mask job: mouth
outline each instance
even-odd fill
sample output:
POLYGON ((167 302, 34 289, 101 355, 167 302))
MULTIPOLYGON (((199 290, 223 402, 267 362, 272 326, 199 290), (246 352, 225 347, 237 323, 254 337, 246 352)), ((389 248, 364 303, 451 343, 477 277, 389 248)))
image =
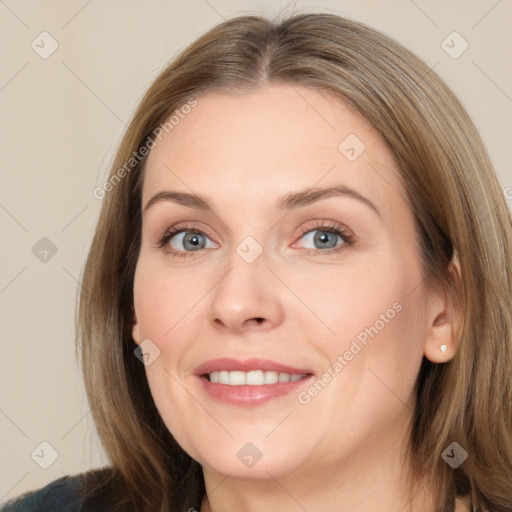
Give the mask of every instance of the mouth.
POLYGON ((301 368, 297 368, 277 362, 263 359, 253 359, 242 361, 224 358, 209 361, 199 366, 194 373, 199 380, 202 388, 210 398, 221 403, 240 406, 256 406, 277 398, 289 396, 313 377, 313 371, 301 368))
POLYGON ((284 372, 253 370, 248 372, 238 371, 224 371, 214 371, 201 376, 205 378, 212 383, 234 386, 242 386, 247 385, 251 386, 270 385, 280 382, 282 383, 295 382, 304 378, 309 374, 292 374, 284 372))

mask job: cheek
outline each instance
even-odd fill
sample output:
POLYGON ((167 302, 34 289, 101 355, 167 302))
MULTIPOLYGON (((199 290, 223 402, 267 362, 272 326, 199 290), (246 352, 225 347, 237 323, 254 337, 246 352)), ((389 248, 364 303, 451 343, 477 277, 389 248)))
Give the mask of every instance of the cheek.
MULTIPOLYGON (((335 303, 323 302, 325 311, 332 310, 326 322, 335 333, 325 335, 321 341, 313 337, 316 352, 322 355, 323 364, 319 371, 319 379, 326 383, 317 382, 300 396, 299 400, 308 410, 308 418, 320 417, 340 435, 350 439, 354 436, 354 425, 363 433, 378 428, 383 429, 399 420, 407 409, 414 410, 414 386, 422 360, 423 344, 425 333, 422 312, 422 293, 419 289, 412 293, 407 278, 396 279, 397 274, 391 274, 384 278, 358 278, 353 280, 355 287, 350 291, 340 286, 334 297, 335 303)), ((310 295, 310 300, 317 304, 320 299, 310 295)))
POLYGON ((187 351, 187 342, 192 334, 186 330, 192 328, 193 306, 203 294, 194 285, 199 280, 189 279, 181 279, 174 273, 168 273, 157 265, 151 265, 148 261, 140 260, 135 274, 134 287, 135 307, 142 340, 150 340, 158 349, 159 353, 145 369, 148 384, 156 407, 166 426, 181 445, 189 445, 188 431, 195 420, 192 414, 193 408, 190 403, 190 396, 179 382, 180 378, 179 369, 187 351))
MULTIPOLYGON (((424 340, 426 335, 424 313, 424 289, 422 285, 421 269, 413 254, 408 258, 395 258, 381 254, 379 258, 374 258, 370 261, 360 261, 361 266, 356 265, 348 269, 308 278, 302 276, 295 289, 311 307, 311 311, 297 317, 304 332, 309 332, 308 338, 322 356, 324 367, 319 370, 324 371, 336 362, 341 355, 344 361, 343 373, 351 375, 350 380, 355 389, 364 379, 368 379, 363 386, 378 385, 375 375, 369 375, 368 368, 374 369, 388 383, 399 382, 409 386, 414 380, 422 358, 424 340)), ((338 379, 340 386, 344 379, 338 379)))
POLYGON ((142 338, 149 338, 158 345, 161 350, 165 349, 170 344, 165 341, 176 337, 176 332, 186 324, 186 318, 202 295, 201 291, 204 287, 199 279, 182 278, 173 270, 167 270, 159 265, 144 260, 139 262, 135 276, 134 285, 134 303, 142 338))
POLYGON ((410 290, 411 277, 406 275, 390 257, 380 258, 360 258, 356 264, 344 266, 338 270, 331 266, 330 272, 304 274, 291 277, 296 280, 292 286, 297 295, 310 310, 298 318, 309 325, 308 333, 314 334, 315 329, 318 333, 311 340, 321 339, 321 344, 325 346, 325 343, 336 345, 336 340, 352 339, 377 322, 381 326, 381 315, 386 315, 385 320, 396 318, 398 306, 410 290))

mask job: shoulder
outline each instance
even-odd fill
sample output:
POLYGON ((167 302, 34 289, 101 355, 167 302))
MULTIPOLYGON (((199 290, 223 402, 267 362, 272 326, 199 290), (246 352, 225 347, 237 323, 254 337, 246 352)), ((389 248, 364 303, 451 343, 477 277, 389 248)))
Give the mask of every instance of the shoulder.
POLYGON ((9 501, 0 508, 0 512, 19 512, 61 510, 67 512, 80 512, 82 509, 81 499, 78 497, 77 493, 81 485, 80 475, 71 476, 67 475, 51 482, 45 486, 25 493, 9 501))
POLYGON ((87 472, 74 475, 67 475, 57 479, 40 488, 26 492, 4 504, 0 504, 0 512, 87 512, 91 510, 98 512, 111 509, 100 506, 108 502, 108 496, 102 495, 101 503, 96 500, 93 509, 89 505, 89 500, 85 499, 88 492, 95 494, 95 487, 105 481, 108 471, 102 470, 91 470, 87 472))

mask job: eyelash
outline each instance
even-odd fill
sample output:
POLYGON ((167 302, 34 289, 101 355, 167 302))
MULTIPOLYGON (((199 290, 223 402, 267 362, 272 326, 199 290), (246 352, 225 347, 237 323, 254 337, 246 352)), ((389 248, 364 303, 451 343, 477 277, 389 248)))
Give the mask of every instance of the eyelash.
MULTIPOLYGON (((315 255, 325 255, 339 252, 344 249, 355 244, 353 236, 348 234, 348 230, 341 225, 332 221, 328 223, 320 221, 318 223, 302 232, 300 238, 312 231, 323 231, 337 235, 342 239, 344 243, 336 248, 326 249, 308 249, 315 255)), ((157 243, 158 249, 164 249, 167 244, 172 237, 180 233, 184 232, 204 235, 208 237, 206 233, 192 226, 182 226, 178 228, 173 228, 165 232, 161 239, 157 243)), ((181 257, 185 257, 194 256, 195 251, 178 251, 167 248, 166 252, 172 256, 181 257)))

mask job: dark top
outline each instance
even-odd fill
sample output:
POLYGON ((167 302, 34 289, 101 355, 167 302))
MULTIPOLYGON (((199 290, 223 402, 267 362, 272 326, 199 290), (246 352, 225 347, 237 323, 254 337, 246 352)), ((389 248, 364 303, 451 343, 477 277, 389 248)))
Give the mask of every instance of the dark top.
POLYGON ((67 475, 52 482, 41 488, 27 492, 11 500, 0 507, 0 512, 51 512, 83 512, 83 501, 77 497, 77 491, 81 487, 82 483, 79 475, 71 476, 67 475))
POLYGON ((118 492, 113 490, 121 487, 113 476, 110 468, 98 468, 78 474, 63 476, 38 489, 28 491, 0 505, 0 512, 110 512, 114 509, 112 502, 117 502, 120 496, 118 492))
MULTIPOLYGON (((0 506, 0 512, 110 512, 112 509, 110 502, 109 493, 86 502, 78 495, 78 491, 81 490, 84 484, 84 473, 73 475, 74 476, 67 475, 51 482, 45 486, 36 490, 28 491, 21 495, 0 506)), ((445 508, 445 511, 453 512, 455 509, 454 502, 445 508)))

